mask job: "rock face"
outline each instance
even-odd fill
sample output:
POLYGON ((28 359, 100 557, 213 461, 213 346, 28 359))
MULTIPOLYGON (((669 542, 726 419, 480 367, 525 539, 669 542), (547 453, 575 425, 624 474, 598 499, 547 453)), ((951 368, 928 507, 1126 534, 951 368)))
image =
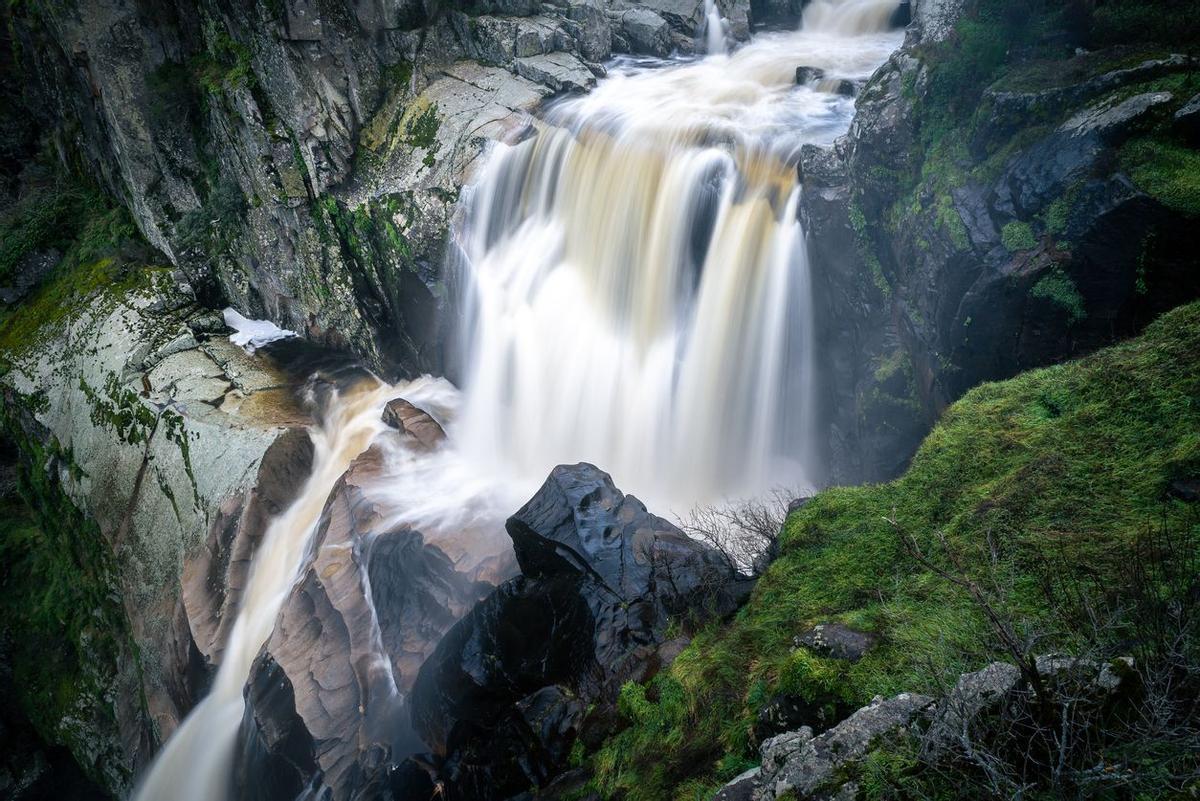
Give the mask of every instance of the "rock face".
POLYGON ((1135 182, 1121 155, 1129 143, 1151 131, 1173 130, 1189 99, 1166 92, 1133 92, 1129 88, 1196 68, 1185 55, 1154 58, 1133 66, 1120 54, 1086 54, 1063 62, 1088 76, 1069 83, 1003 77, 981 91, 978 122, 962 122, 934 149, 928 142, 947 101, 936 84, 940 59, 957 58, 952 30, 971 4, 961 0, 920 0, 905 45, 880 68, 857 97, 857 113, 846 138, 827 148, 804 147, 799 168, 806 187, 802 205, 814 266, 816 307, 830 322, 819 323, 829 437, 826 453, 832 482, 851 483, 897 476, 939 413, 971 387, 1089 352, 1133 333, 1163 311, 1200 294, 1183 240, 1196 220, 1135 182))
MULTIPOLYGON (((30 107, 111 194, 125 202, 145 238, 185 273, 207 301, 221 300, 254 318, 268 318, 315 341, 353 350, 385 375, 444 369, 452 294, 440 278, 448 227, 460 188, 488 141, 518 134, 526 113, 551 94, 586 90, 604 70, 598 65, 617 47, 666 55, 673 47, 690 50, 703 18, 703 0, 655 1, 662 17, 637 4, 590 0, 461 3, 268 0, 236 4, 165 2, 149 15, 137 0, 78 5, 27 4, 8 10, 30 107)), ((721 0, 719 6, 740 39, 748 35, 748 1, 721 0)))
POLYGON ((304 467, 305 433, 290 431, 308 419, 293 403, 284 377, 230 344, 223 334, 209 337, 209 319, 169 270, 140 268, 145 282, 142 286, 102 288, 77 306, 68 308, 2 354, 11 369, 0 378, 6 437, 14 440, 94 525, 100 542, 90 544, 115 565, 111 593, 119 597, 128 631, 112 631, 111 651, 97 652, 86 667, 94 673, 72 719, 62 721, 56 734, 97 782, 115 795, 127 794, 134 775, 204 690, 206 657, 219 658, 218 608, 236 591, 253 543, 221 540, 230 518, 237 516, 249 530, 287 496, 304 467), (200 572, 228 582, 229 588, 205 599, 191 619, 179 591, 185 562, 207 564, 200 572))
POLYGON ((700 619, 733 611, 746 589, 726 560, 648 512, 636 498, 619 493, 608 476, 589 464, 556 467, 539 492, 506 523, 523 574, 503 584, 451 630, 420 671, 413 693, 413 724, 438 759, 439 777, 454 794, 477 799, 504 798, 543 783, 562 767, 590 703, 609 704, 624 681, 647 679, 661 665, 669 620, 700 619))
POLYGON ((379 481, 382 452, 378 444, 357 459, 331 493, 316 532, 313 558, 282 607, 272 634, 251 669, 236 772, 240 798, 292 800, 305 787, 315 798, 326 792, 332 800, 380 796, 394 762, 422 748, 409 727, 407 698, 420 666, 446 631, 496 585, 477 580, 481 570, 494 571, 487 547, 475 548, 470 558, 453 561, 447 553, 457 553, 453 543, 426 536, 408 527, 390 527, 368 488, 379 481))

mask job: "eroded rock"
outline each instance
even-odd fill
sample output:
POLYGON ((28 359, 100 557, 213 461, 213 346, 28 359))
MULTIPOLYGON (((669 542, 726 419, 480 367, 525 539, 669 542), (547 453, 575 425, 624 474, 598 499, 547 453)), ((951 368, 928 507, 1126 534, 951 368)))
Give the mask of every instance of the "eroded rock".
POLYGON ((658 668, 669 620, 727 613, 736 607, 745 590, 725 558, 686 537, 670 523, 649 513, 640 501, 617 490, 608 476, 589 464, 556 467, 539 492, 506 523, 523 574, 501 586, 453 628, 421 669, 413 694, 413 721, 422 738, 440 758, 440 775, 450 789, 476 799, 500 798, 546 782, 562 765, 561 756, 569 751, 578 723, 574 704, 611 703, 619 686, 629 679, 645 680, 658 668), (546 691, 553 700, 549 711, 532 722, 527 710, 547 704, 546 691))

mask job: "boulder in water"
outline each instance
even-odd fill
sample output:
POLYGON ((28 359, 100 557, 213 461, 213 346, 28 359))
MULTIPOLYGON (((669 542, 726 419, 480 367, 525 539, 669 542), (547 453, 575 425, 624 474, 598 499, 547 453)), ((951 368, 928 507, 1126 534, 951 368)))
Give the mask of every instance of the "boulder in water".
POLYGON ((651 514, 639 500, 618 491, 607 474, 588 464, 556 467, 538 493, 506 523, 523 574, 501 586, 450 631, 420 671, 413 692, 413 724, 419 734, 441 759, 441 778, 455 795, 481 799, 504 798, 545 782, 562 767, 589 705, 611 703, 623 682, 646 679, 660 667, 670 620, 697 620, 734 611, 749 588, 722 555, 690 539, 670 523, 651 514))
POLYGON ((446 435, 440 424, 428 413, 403 398, 396 398, 387 403, 382 414, 382 419, 384 423, 410 436, 424 449, 433 449, 445 440, 446 435))

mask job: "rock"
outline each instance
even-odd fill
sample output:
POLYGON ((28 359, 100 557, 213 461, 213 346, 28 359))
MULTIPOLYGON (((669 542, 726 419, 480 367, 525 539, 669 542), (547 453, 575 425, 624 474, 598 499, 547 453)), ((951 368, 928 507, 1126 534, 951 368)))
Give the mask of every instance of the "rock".
POLYGON ((530 80, 544 85, 556 92, 583 92, 595 85, 596 77, 577 57, 564 53, 551 54, 517 59, 513 62, 515 73, 530 80))
POLYGON ((761 786, 760 780, 762 769, 758 767, 746 771, 728 782, 714 795, 712 801, 755 801, 761 786))
POLYGON ((762 768, 757 780, 761 785, 756 801, 773 801, 778 798, 809 798, 819 793, 834 795, 844 779, 838 780, 847 768, 867 755, 880 738, 902 731, 928 712, 934 700, 924 696, 904 693, 887 700, 879 698, 824 733, 814 737, 808 728, 771 738, 762 745, 762 768))
POLYGON ((856 662, 875 644, 877 637, 869 632, 861 632, 839 623, 827 623, 817 625, 795 638, 796 645, 806 647, 822 656, 856 662))
POLYGON ((995 662, 978 671, 962 675, 948 695, 939 703, 934 722, 926 736, 926 741, 936 749, 952 746, 969 736, 970 728, 981 715, 995 712, 1020 685, 1022 680, 1020 670, 1010 663, 995 662))
POLYGON ((748 586, 738 581, 725 558, 686 537, 668 522, 650 514, 636 498, 619 493, 608 476, 589 464, 556 467, 539 492, 506 523, 522 574, 504 584, 453 627, 421 669, 413 690, 413 722, 424 741, 440 759, 440 776, 451 791, 479 799, 503 798, 545 781, 559 769, 574 737, 575 714, 562 704, 611 704, 620 686, 629 679, 646 680, 658 669, 669 620, 725 614, 735 609, 748 586), (536 734, 526 711, 542 704, 544 688, 553 688, 554 710, 550 718, 539 715, 536 734))
POLYGON ((1176 112, 1173 119, 1176 131, 1190 144, 1194 147, 1200 145, 1200 94, 1197 94, 1176 112))
POLYGON ((853 97, 857 96, 859 89, 858 84, 851 80, 845 79, 838 79, 832 88, 832 92, 837 95, 845 97, 853 97))
POLYGON ((930 44, 943 41, 950 37, 966 5, 966 0, 913 0, 914 19, 921 43, 930 44))
POLYGON ((413 438, 421 448, 428 450, 436 447, 444 441, 446 436, 442 427, 432 416, 402 398, 397 398, 387 402, 381 418, 385 424, 413 438))
POLYGON ((229 497, 218 509, 204 548, 185 560, 182 578, 182 600, 191 634, 197 648, 211 667, 219 666, 230 628, 234 625, 248 579, 253 557, 270 522, 294 500, 312 469, 313 445, 308 433, 301 429, 291 429, 280 437, 264 452, 252 490, 229 497))
POLYGON ((471 562, 453 563, 431 538, 406 527, 390 528, 367 488, 378 484, 383 452, 376 446, 357 458, 332 491, 314 535, 314 554, 281 608, 273 631, 250 673, 236 774, 240 791, 263 801, 291 799, 295 787, 305 787, 316 797, 325 792, 335 801, 368 795, 388 783, 388 767, 423 749, 408 724, 407 695, 423 662, 446 631, 493 587, 470 577, 471 562))
POLYGON ((672 47, 670 27, 663 18, 649 9, 635 8, 626 11, 620 16, 621 30, 628 43, 631 52, 665 57, 670 54, 672 47))
POLYGON ((801 66, 796 68, 795 77, 796 84, 803 85, 823 79, 825 75, 825 71, 819 68, 807 66, 801 66))
MULTIPOLYGON (((271 366, 249 359, 238 368, 248 387, 241 408, 214 407, 214 386, 233 387, 234 377, 195 338, 187 324, 199 310, 167 271, 141 266, 142 282, 134 287, 107 287, 27 335, 27 340, 1 355, 11 367, 0 379, 0 392, 13 429, 6 435, 38 444, 48 455, 37 464, 83 515, 94 522, 102 541, 86 546, 111 557, 115 584, 109 591, 121 600, 128 629, 90 669, 95 694, 82 694, 71 725, 62 729, 64 743, 113 796, 127 794, 132 776, 149 761, 154 745, 167 737, 204 690, 205 672, 181 598, 181 567, 201 552, 218 509, 235 507, 262 482, 265 497, 273 468, 262 461, 275 444, 308 420, 271 366)), ((196 631, 211 645, 215 621, 198 617, 196 631)))

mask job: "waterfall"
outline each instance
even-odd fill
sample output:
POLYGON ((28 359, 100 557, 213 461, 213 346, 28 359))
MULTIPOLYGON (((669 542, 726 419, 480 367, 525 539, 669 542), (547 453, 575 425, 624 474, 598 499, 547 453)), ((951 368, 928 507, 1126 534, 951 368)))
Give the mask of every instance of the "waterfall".
MULTIPOLYGON (((710 57, 654 67, 618 60, 592 93, 550 106, 521 143, 496 146, 464 197, 453 233, 465 285, 463 332, 467 367, 462 395, 444 381, 425 379, 391 388, 369 380, 333 399, 311 432, 315 447, 313 471, 297 500, 271 523, 262 539, 213 687, 168 741, 136 792, 138 801, 222 801, 228 796, 246 678, 308 553, 326 499, 340 476, 382 428, 380 409, 389 398, 405 396, 443 421, 450 441, 430 454, 384 444, 384 482, 363 489, 400 524, 459 533, 475 550, 504 537, 502 522, 558 464, 590 460, 663 513, 778 487, 819 483, 817 347, 812 275, 799 213, 802 192, 796 166, 805 143, 829 144, 848 130, 854 101, 795 81, 796 66, 809 65, 834 78, 864 81, 899 44, 900 34, 884 32, 898 0, 813 0, 798 32, 764 34, 729 55, 716 3, 707 4, 710 57)), ((288 334, 240 319, 244 341, 288 334)))
POLYGON ((806 30, 848 36, 882 32, 888 29, 900 5, 900 0, 812 0, 804 9, 801 26, 806 30))
POLYGON ((704 8, 705 18, 706 52, 710 55, 725 54, 728 50, 728 44, 725 29, 725 23, 716 4, 715 0, 705 0, 704 8))
MULTIPOLYGON (((466 272, 466 395, 455 437, 466 458, 500 475, 542 476, 555 464, 585 460, 603 466, 622 485, 671 509, 761 491, 775 485, 810 485, 819 479, 812 283, 798 211, 797 153, 803 142, 826 141, 845 130, 852 107, 824 93, 794 86, 795 66, 812 63, 840 76, 865 77, 895 45, 895 36, 861 36, 885 30, 896 1, 820 4, 799 33, 761 36, 734 54, 650 71, 616 72, 590 95, 553 106, 523 143, 497 146, 473 189, 457 232, 466 272)), ((710 15, 709 39, 719 26, 710 15)))
POLYGON ((379 409, 396 390, 367 380, 362 385, 331 399, 320 423, 310 431, 315 449, 312 472, 294 503, 270 523, 256 553, 240 609, 212 687, 162 749, 136 793, 137 801, 220 801, 228 797, 237 734, 244 710, 243 689, 252 663, 274 627, 277 614, 299 572, 327 498, 335 483, 381 428, 379 409))

